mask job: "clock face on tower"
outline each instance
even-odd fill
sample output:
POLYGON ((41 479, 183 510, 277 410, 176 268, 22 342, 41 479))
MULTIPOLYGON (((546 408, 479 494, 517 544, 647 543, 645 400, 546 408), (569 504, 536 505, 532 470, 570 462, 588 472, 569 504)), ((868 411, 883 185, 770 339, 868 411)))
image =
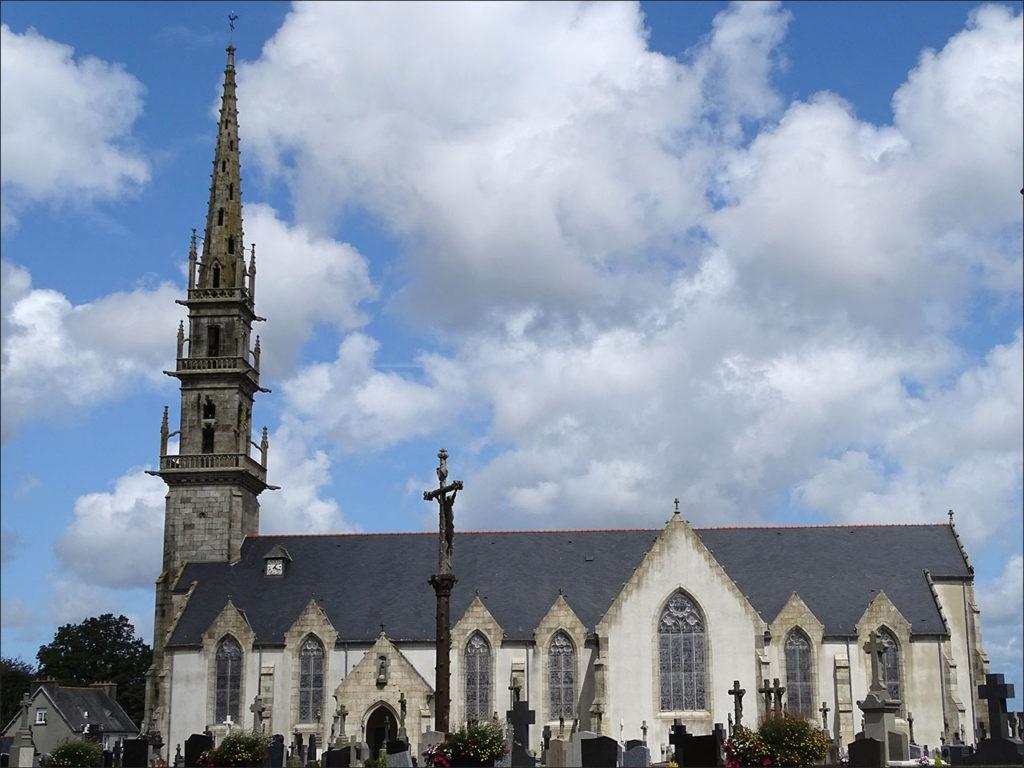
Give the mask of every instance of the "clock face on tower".
POLYGON ((284 565, 283 559, 268 559, 266 562, 266 569, 265 574, 268 576, 279 576, 283 575, 284 565))

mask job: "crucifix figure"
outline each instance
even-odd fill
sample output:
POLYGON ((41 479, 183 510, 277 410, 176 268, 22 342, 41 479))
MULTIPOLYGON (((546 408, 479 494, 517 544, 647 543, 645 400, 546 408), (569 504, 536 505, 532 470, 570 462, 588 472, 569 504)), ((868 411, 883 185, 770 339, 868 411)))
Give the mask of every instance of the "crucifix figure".
POLYGON ((32 700, 27 690, 20 701, 21 713, 21 730, 28 730, 29 727, 28 722, 28 711, 32 700))
POLYGON ((914 733, 914 719, 912 713, 908 711, 907 718, 908 728, 909 734, 909 743, 916 744, 914 733))
POLYGON ((254 700, 249 709, 253 714, 253 728, 255 732, 262 732, 262 728, 263 714, 267 707, 264 703, 261 697, 257 695, 254 700))
POLYGON ((742 699, 746 691, 740 688, 739 680, 734 680, 733 686, 728 692, 734 699, 734 723, 736 728, 739 728, 742 724, 743 707, 742 703, 742 699))
POLYGON ((512 700, 513 704, 519 702, 521 698, 521 683, 518 678, 514 678, 510 687, 512 694, 512 700))
POLYGON ((771 715, 773 689, 770 682, 766 679, 763 682, 762 687, 757 691, 764 698, 764 713, 766 719, 771 715))
POLYGON ((438 453, 439 465, 436 471, 439 482, 438 488, 432 491, 422 493, 425 501, 437 500, 440 510, 439 531, 440 535, 439 550, 439 574, 450 574, 452 569, 454 526, 453 508, 458 491, 463 489, 463 482, 458 480, 446 485, 448 470, 446 464, 448 456, 447 451, 442 448, 438 453))
POLYGON ((642 737, 643 742, 646 744, 647 740, 647 736, 648 728, 646 721, 647 720, 643 720, 641 725, 642 737))
POLYGON ((774 678, 773 683, 774 704, 773 711, 775 715, 781 715, 783 712, 783 707, 782 696, 786 689, 783 685, 781 687, 779 678, 774 678))
POLYGON ((342 739, 346 738, 345 726, 345 722, 348 712, 347 708, 343 703, 337 707, 336 713, 339 723, 338 737, 342 739))
POLYGON ((448 483, 447 452, 443 447, 438 453, 439 465, 436 471, 439 483, 438 488, 432 491, 424 491, 423 498, 427 501, 437 501, 439 508, 438 572, 428 580, 434 589, 437 601, 435 647, 436 651, 435 670, 435 688, 434 701, 435 729, 446 734, 449 729, 450 699, 450 659, 451 645, 449 609, 451 591, 457 580, 452 570, 454 539, 454 521, 453 508, 458 491, 463 490, 463 482, 458 480, 448 483))
POLYGON ((879 640, 878 632, 871 630, 868 642, 864 644, 863 650, 870 655, 871 665, 871 681, 869 692, 879 694, 879 698, 887 699, 885 686, 881 683, 880 676, 881 659, 885 651, 885 647, 879 640))
POLYGON ((822 719, 822 726, 824 730, 828 735, 829 731, 827 720, 828 713, 830 710, 828 706, 827 707, 827 702, 823 701, 820 709, 819 709, 822 719))

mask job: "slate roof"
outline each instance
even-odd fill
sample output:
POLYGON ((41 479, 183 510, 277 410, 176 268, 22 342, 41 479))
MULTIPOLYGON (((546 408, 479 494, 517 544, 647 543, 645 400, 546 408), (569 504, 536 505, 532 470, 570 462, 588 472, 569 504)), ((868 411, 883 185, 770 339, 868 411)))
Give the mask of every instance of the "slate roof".
MULTIPOLYGON (((55 714, 61 717, 72 731, 81 732, 83 725, 87 723, 93 728, 100 726, 105 733, 138 733, 138 728, 119 704, 102 689, 93 687, 84 687, 62 686, 49 681, 35 688, 32 695, 33 703, 40 695, 48 698, 56 710, 55 714)), ((21 713, 19 709, 15 716, 4 728, 5 733, 15 723, 20 720, 21 713)))
MULTIPOLYGON (((339 633, 338 642, 374 642, 382 623, 393 641, 433 641, 435 598, 427 579, 436 570, 437 542, 435 533, 369 533, 365 534, 266 535, 245 539, 238 563, 190 563, 176 585, 179 592, 198 582, 168 644, 194 646, 229 599, 243 610, 259 642, 276 645, 311 598, 316 597, 339 633), (285 546, 292 559, 283 578, 264 578, 264 555, 276 545, 285 546)), ((971 575, 949 525, 733 528, 694 529, 760 614, 769 623, 795 591, 825 625, 825 635, 852 635, 855 623, 878 590, 884 590, 920 635, 944 633, 943 623, 922 570, 929 569, 935 577, 970 579, 971 575)), ((561 591, 584 625, 593 629, 663 529, 460 532, 457 536, 455 569, 459 579, 452 593, 451 615, 456 622, 477 593, 511 641, 528 639, 561 591)))

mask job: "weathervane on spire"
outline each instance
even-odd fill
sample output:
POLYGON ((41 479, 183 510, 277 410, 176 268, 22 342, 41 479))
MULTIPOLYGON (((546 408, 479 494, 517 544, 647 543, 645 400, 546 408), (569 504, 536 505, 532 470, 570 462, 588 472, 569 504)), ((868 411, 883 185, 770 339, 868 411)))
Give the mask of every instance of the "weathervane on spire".
POLYGON ((229 26, 229 45, 233 45, 233 32, 235 28, 235 22, 238 20, 239 16, 232 11, 228 14, 229 26))

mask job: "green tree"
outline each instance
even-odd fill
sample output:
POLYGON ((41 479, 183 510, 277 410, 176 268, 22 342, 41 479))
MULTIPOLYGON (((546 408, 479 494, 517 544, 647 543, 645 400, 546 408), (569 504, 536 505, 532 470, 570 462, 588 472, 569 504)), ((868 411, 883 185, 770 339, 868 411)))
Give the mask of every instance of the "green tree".
POLYGON ((79 624, 62 625, 57 631, 52 642, 38 650, 39 675, 55 679, 66 685, 86 685, 103 680, 112 680, 118 685, 118 701, 135 723, 140 726, 144 712, 145 692, 145 674, 151 663, 152 653, 150 647, 135 635, 134 627, 124 615, 116 616, 110 613, 86 619, 79 624))
POLYGON ((20 701, 25 692, 29 690, 34 673, 34 669, 31 664, 16 658, 0 658, 0 729, 17 714, 20 707, 20 701))

